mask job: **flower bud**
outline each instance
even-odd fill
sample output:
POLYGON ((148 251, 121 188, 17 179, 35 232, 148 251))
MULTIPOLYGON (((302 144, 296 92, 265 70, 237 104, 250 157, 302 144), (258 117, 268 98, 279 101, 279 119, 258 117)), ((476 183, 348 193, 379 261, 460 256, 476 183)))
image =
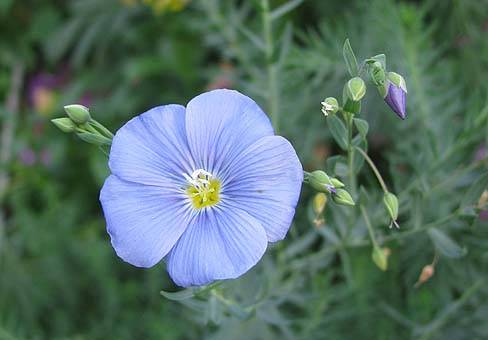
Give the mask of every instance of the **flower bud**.
POLYGON ((366 92, 366 86, 362 78, 358 77, 354 77, 347 82, 346 87, 346 93, 347 97, 353 101, 357 102, 361 100, 364 96, 366 92))
POLYGON ((384 194, 383 201, 386 208, 389 214, 393 221, 396 221, 398 217, 398 201, 397 197, 393 194, 389 192, 388 192, 384 194))
POLYGON ((321 109, 324 115, 327 116, 330 114, 335 114, 339 109, 339 105, 337 99, 333 97, 327 97, 322 103, 321 101, 322 108, 323 109, 321 109))
POLYGON ((109 145, 111 144, 111 140, 101 135, 96 134, 89 132, 81 132, 76 135, 82 140, 88 143, 93 144, 98 146, 105 145, 109 145))
POLYGON ((372 253, 372 258, 373 262, 377 265, 377 267, 383 271, 386 271, 388 266, 388 261, 389 249, 385 248, 382 248, 375 246, 372 253))
POLYGON ((323 211, 325 208, 327 201, 327 197, 324 193, 320 192, 315 195, 312 202, 312 206, 313 210, 316 215, 320 215, 323 211))
POLYGON ((384 99, 387 104, 401 119, 405 119, 407 114, 406 111, 406 97, 407 91, 406 84, 404 78, 400 75, 393 72, 388 72, 388 80, 385 86, 386 94, 384 99))
POLYGON ((82 105, 76 104, 71 104, 73 105, 68 105, 64 107, 65 110, 68 116, 74 123, 79 124, 84 124, 90 121, 91 119, 88 108, 82 105))
POLYGON ((64 117, 63 118, 59 118, 53 119, 50 121, 58 128, 63 132, 68 133, 74 132, 77 126, 70 118, 64 117))
POLYGON ((345 186, 341 181, 336 178, 330 178, 330 180, 332 184, 335 188, 341 188, 345 186))
POLYGON ((435 268, 434 265, 430 264, 425 266, 424 266, 417 282, 415 285, 415 287, 419 287, 419 286, 427 281, 433 276, 435 272, 435 268))
POLYGON ((384 69, 382 65, 379 61, 375 61, 370 67, 370 75, 373 82, 376 86, 383 86, 385 82, 386 78, 386 74, 384 69))
POLYGON ((335 189, 335 192, 332 193, 332 197, 333 201, 337 204, 354 206, 355 204, 352 198, 348 192, 346 190, 342 189, 335 189))
POLYGON ((325 172, 320 170, 316 170, 309 174, 308 181, 311 186, 316 190, 320 192, 325 192, 332 193, 336 191, 336 190, 329 177, 325 172))

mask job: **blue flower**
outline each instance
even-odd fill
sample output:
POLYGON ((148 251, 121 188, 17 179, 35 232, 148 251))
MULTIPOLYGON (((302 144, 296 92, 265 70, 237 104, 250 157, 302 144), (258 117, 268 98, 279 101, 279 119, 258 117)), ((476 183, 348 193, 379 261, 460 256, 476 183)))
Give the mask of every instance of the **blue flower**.
POLYGON ((284 238, 290 226, 298 199, 303 178, 302 167, 292 146, 285 138, 275 135, 269 119, 253 100, 235 91, 227 90, 216 90, 198 95, 187 106, 169 105, 156 107, 132 119, 117 132, 113 140, 109 161, 111 174, 105 181, 100 196, 112 244, 118 256, 128 263, 140 267, 152 267, 165 257, 168 272, 176 284, 183 286, 205 285, 213 281, 238 277, 254 266, 263 255, 269 242, 275 242, 284 238))

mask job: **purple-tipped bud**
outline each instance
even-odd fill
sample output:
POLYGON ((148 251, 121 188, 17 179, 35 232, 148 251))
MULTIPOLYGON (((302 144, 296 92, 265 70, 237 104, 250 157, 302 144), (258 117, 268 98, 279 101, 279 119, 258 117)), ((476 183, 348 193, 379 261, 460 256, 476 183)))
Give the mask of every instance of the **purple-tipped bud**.
POLYGON ((388 72, 388 78, 386 92, 384 99, 388 105, 401 119, 405 119, 407 114, 406 109, 406 96, 407 92, 406 85, 404 78, 400 75, 394 72, 388 72))

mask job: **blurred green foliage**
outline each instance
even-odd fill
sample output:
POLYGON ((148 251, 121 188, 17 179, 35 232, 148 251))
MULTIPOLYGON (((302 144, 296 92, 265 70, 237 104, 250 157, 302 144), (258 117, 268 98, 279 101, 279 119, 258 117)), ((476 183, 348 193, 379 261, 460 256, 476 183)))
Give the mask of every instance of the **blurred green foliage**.
POLYGON ((280 336, 289 339, 488 339, 488 224, 478 216, 479 198, 488 185, 487 165, 488 121, 488 4, 487 0, 365 1, 272 1, 268 27, 257 1, 226 1, 208 0, 180 1, 94 0, 72 1, 46 0, 0 0, 0 120, 3 137, 1 147, 0 201, 0 339, 266 339, 280 336), (342 59, 342 42, 348 36, 360 59, 379 53, 387 54, 387 67, 404 75, 408 86, 408 120, 401 122, 373 91, 368 91, 361 118, 369 120, 369 151, 391 189, 398 194, 400 230, 388 229, 388 217, 382 204, 382 192, 367 166, 360 172, 361 200, 371 213, 370 220, 380 244, 388 249, 388 271, 382 272, 373 264, 365 219, 329 202, 320 221, 312 212, 312 190, 304 187, 294 223, 286 240, 274 246, 254 270, 225 287, 225 298, 213 294, 209 300, 185 300, 182 305, 162 298, 160 290, 174 290, 162 264, 148 270, 136 269, 118 259, 111 247, 98 201, 98 191, 108 172, 105 155, 73 138, 68 138, 48 123, 51 118, 62 115, 63 105, 82 101, 98 119, 114 131, 130 118, 154 106, 166 103, 184 103, 207 88, 234 87, 256 99, 271 116, 280 133, 292 141, 307 171, 320 168, 343 179, 339 147, 335 145, 319 106, 326 96, 340 96, 347 74, 342 59), (423 267, 431 263, 437 252, 434 275, 420 287, 414 288, 423 267), (214 307, 226 303, 230 312, 214 307))

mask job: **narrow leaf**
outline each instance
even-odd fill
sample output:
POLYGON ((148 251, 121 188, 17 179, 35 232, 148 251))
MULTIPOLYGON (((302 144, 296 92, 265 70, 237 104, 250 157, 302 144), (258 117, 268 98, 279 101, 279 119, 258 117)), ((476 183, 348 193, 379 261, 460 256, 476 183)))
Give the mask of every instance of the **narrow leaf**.
POLYGON ((467 206, 474 205, 479 199, 484 190, 487 190, 488 186, 488 172, 487 172, 482 175, 476 180, 475 180, 466 193, 463 198, 462 202, 462 206, 466 207, 467 206))
POLYGON ((332 135, 334 139, 343 150, 347 150, 348 143, 347 138, 347 130, 343 122, 335 115, 329 115, 327 118, 327 122, 332 135))
POLYGON ((189 289, 185 289, 175 292, 169 292, 162 290, 160 292, 161 295, 170 300, 174 301, 178 301, 185 300, 191 298, 195 296, 196 289, 194 288, 187 288, 189 289))
POLYGON ((356 118, 354 118, 354 123, 359 133, 363 139, 366 139, 367 134, 369 129, 369 125, 367 121, 362 119, 356 118))
POLYGON ((438 251, 443 255, 450 258, 458 258, 464 256, 467 252, 466 248, 462 248, 444 232, 436 228, 432 228, 428 230, 428 234, 435 246, 438 251))
POLYGON ((359 69, 356 58, 353 51, 348 38, 347 40, 346 38, 343 48, 343 55, 349 74, 353 77, 359 76, 359 69))
POLYGON ((271 20, 275 20, 286 14, 294 9, 300 5, 303 1, 304 0, 291 0, 286 3, 275 9, 270 13, 271 20))

